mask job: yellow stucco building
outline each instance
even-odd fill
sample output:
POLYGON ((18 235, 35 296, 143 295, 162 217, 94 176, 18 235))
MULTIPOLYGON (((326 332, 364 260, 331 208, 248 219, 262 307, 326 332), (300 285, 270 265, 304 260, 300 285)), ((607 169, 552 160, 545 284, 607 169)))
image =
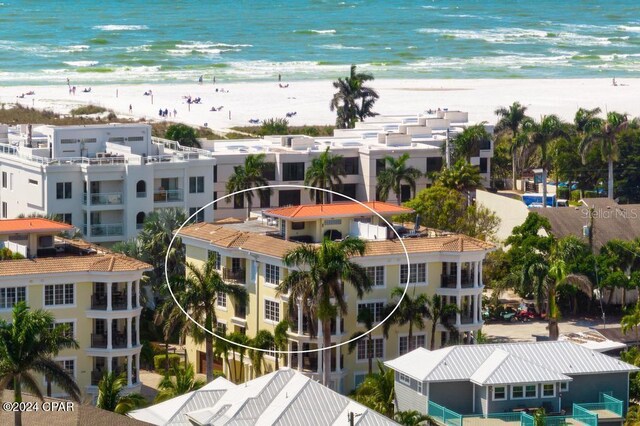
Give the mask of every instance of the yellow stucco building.
MULTIPOLYGON (((25 259, 0 261, 0 318, 10 321, 13 306, 23 300, 30 308, 46 310, 54 316, 57 324, 67 324, 70 332, 78 342, 80 349, 64 349, 55 358, 75 379, 85 397, 91 399, 97 395, 97 384, 105 371, 125 372, 127 380, 127 392, 139 391, 141 386, 139 378, 141 345, 139 336, 141 307, 140 300, 140 281, 144 271, 150 270, 150 265, 81 241, 58 238, 56 234, 73 229, 68 225, 40 218, 0 220, 0 246, 23 255, 25 259)), ((52 386, 52 396, 65 396, 61 390, 52 386)), ((39 380, 43 394, 47 383, 41 376, 39 380)))
MULTIPOLYGON (((449 321, 455 325, 463 341, 472 342, 474 333, 481 329, 482 261, 494 245, 470 237, 422 228, 407 229, 397 226, 411 261, 410 275, 402 243, 380 217, 358 203, 349 202, 323 205, 290 206, 263 211, 260 219, 244 222, 228 220, 213 224, 201 223, 182 228, 180 235, 186 246, 186 260, 199 266, 215 253, 218 269, 226 282, 245 287, 250 296, 246 306, 240 306, 231 298, 220 294, 216 300, 217 328, 228 333, 239 331, 252 338, 259 330, 273 331, 280 320, 290 319, 288 349, 293 351, 317 348, 322 339, 318 337, 311 338, 308 331, 309 319, 304 316, 298 302, 277 293, 276 286, 290 273, 281 260, 285 253, 303 243, 317 243, 326 237, 337 239, 356 236, 367 241, 366 255, 351 259, 366 268, 374 287, 359 300, 351 285, 344 285, 348 314, 343 317, 338 316, 332 325, 332 344, 347 341, 353 333, 365 329, 356 321, 358 310, 366 305, 373 313, 377 324, 382 320, 383 308, 389 301, 392 288, 405 285, 409 274, 409 294, 440 294, 446 301, 457 305, 461 312, 449 321), (291 302, 297 304, 290 318, 288 306, 291 302)), ((351 354, 344 345, 331 350, 331 388, 343 393, 351 392, 368 372, 367 339, 362 338, 351 354)), ((408 327, 393 327, 385 340, 380 326, 373 333, 373 352, 376 359, 392 359, 409 351, 408 327)), ((280 365, 285 364, 320 380, 322 364, 320 352, 280 355, 280 365)), ((381 202, 367 202, 368 207, 388 220, 394 215, 413 213, 407 208, 381 202)), ((197 344, 187 336, 187 355, 201 373, 205 370, 204 344, 197 344)), ((429 347, 431 326, 428 320, 424 330, 414 330, 412 347, 429 347)), ((440 348, 450 337, 450 332, 438 323, 434 345, 440 348)), ((252 379, 256 374, 247 355, 243 361, 244 379, 252 379)), ((266 355, 267 372, 274 368, 275 357, 266 355)), ((237 355, 233 354, 235 363, 239 362, 237 355)), ((229 376, 225 361, 224 371, 229 376)))

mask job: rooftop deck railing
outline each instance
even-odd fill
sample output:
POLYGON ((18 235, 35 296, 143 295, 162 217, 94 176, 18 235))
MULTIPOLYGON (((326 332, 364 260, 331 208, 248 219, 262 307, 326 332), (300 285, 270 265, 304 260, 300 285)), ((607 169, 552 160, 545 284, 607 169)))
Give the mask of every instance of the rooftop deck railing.
POLYGON ((576 408, 590 411, 599 410, 607 410, 614 413, 619 417, 623 417, 623 402, 611 396, 604 392, 600 392, 599 397, 599 402, 593 403, 578 403, 574 404, 574 413, 576 408))
POLYGON ((432 417, 437 421, 443 423, 441 424, 456 426, 462 426, 463 422, 463 416, 436 403, 429 400, 428 407, 428 415, 432 417))

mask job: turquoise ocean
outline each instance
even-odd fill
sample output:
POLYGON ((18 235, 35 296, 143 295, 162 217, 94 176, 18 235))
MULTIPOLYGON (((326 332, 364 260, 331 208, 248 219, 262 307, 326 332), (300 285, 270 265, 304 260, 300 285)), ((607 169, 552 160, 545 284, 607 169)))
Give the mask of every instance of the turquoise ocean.
POLYGON ((553 78, 640 77, 640 1, 526 0, 441 1, 415 0, 290 0, 219 1, 211 0, 101 0, 3 0, 0 4, 0 85, 66 83, 66 78, 89 83, 161 83, 194 82, 201 74, 209 81, 215 76, 220 82, 273 80, 280 73, 285 80, 326 79, 344 75, 352 62, 382 78, 553 78))

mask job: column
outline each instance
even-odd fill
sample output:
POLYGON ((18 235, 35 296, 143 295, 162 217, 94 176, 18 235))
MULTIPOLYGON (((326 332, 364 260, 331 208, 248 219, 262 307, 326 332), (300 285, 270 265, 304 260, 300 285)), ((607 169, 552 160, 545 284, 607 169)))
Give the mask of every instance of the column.
MULTIPOLYGON (((457 298, 456 296, 456 302, 458 310, 456 314, 456 326, 460 328, 461 322, 461 312, 460 314, 462 307, 462 296, 458 296, 457 298)), ((460 275, 458 275, 458 284, 460 284, 460 275)))
POLYGON ((130 386, 132 385, 132 355, 128 355, 127 358, 127 385, 130 386))
POLYGON ((137 316, 136 319, 136 345, 141 345, 140 338, 140 316, 137 316))
POLYGON ((456 263, 456 273, 457 271, 456 280, 456 287, 459 291, 461 288, 461 270, 462 270, 460 261, 459 261, 457 262, 456 263))
POLYGON ((296 334, 302 335, 303 333, 303 313, 301 303, 297 303, 297 326, 298 333, 296 334))
POLYGON ((475 307, 474 318, 474 322, 477 323, 481 322, 481 315, 482 309, 481 304, 481 300, 478 294, 477 293, 474 297, 475 301, 474 305, 475 307))
POLYGON ((142 306, 140 304, 140 280, 138 280, 137 279, 135 288, 136 294, 136 302, 137 307, 138 307, 142 306))
POLYGON ((126 294, 127 300, 127 309, 130 310, 132 309, 132 282, 129 281, 128 280, 126 284, 127 288, 126 294))
POLYGON ((479 266, 479 262, 477 261, 475 262, 473 262, 474 268, 474 287, 479 287, 479 272, 478 268, 479 266))
POLYGON ((112 361, 113 357, 112 356, 108 356, 107 359, 107 370, 108 372, 112 372, 112 361))
MULTIPOLYGON (((291 352, 292 350, 292 346, 291 342, 288 342, 287 345, 287 349, 288 353, 286 354, 287 358, 287 367, 288 365, 291 369, 292 354, 291 352)), ((276 356, 279 356, 279 354, 276 354, 276 356)))
POLYGON ((127 318, 126 321, 126 326, 127 344, 127 348, 131 348, 132 346, 132 341, 131 337, 132 333, 131 334, 132 326, 132 318, 127 318))
POLYGON ((136 383, 140 383, 140 355, 139 352, 136 356, 136 383))
POLYGON ((339 373, 341 369, 341 359, 340 361, 341 355, 341 347, 339 346, 337 347, 336 348, 336 372, 339 373))
POLYGON ((112 309, 112 289, 113 283, 107 282, 105 284, 107 288, 107 311, 111 311, 112 309))
POLYGON ((107 349, 112 349, 112 319, 107 319, 106 321, 107 335, 107 349))
POLYGON ((336 317, 336 336, 341 334, 342 333, 341 326, 341 317, 339 313, 336 317))
MULTIPOLYGON (((303 358, 306 354, 308 356, 307 354, 301 353, 300 352, 296 355, 298 355, 297 360, 298 365, 297 366, 298 371, 302 371, 303 369, 303 358)), ((300 351, 302 346, 301 343, 298 343, 298 350, 300 351)))

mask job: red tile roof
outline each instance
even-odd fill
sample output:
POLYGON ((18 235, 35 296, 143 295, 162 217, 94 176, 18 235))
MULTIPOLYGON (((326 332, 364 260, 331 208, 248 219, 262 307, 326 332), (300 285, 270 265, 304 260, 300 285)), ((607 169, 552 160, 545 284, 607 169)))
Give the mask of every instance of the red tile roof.
POLYGON ((0 220, 0 234, 32 233, 56 232, 55 233, 73 229, 73 226, 66 224, 43 218, 22 218, 20 219, 12 219, 0 220))
POLYGON ((385 202, 374 201, 372 202, 365 202, 361 204, 353 202, 338 203, 314 205, 304 205, 284 207, 267 210, 264 213, 269 216, 293 219, 313 219, 343 217, 372 216, 374 211, 385 216, 405 214, 415 212, 412 209, 385 202), (364 207, 363 204, 369 208, 364 207))

